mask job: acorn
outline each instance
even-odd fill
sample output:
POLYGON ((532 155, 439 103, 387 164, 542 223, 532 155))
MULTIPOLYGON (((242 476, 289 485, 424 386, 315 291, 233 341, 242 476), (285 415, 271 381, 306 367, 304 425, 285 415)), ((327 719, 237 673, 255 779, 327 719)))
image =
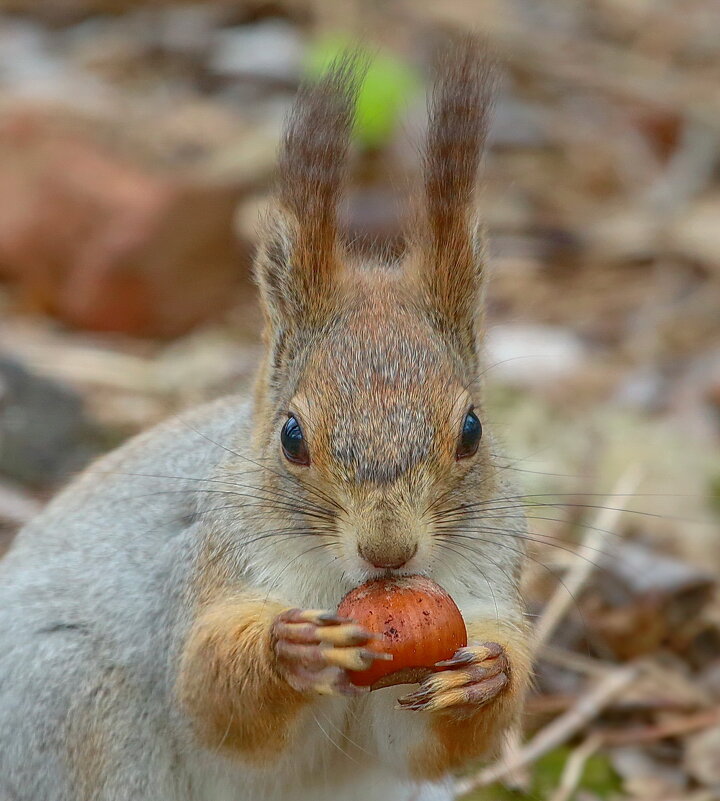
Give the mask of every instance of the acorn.
POLYGON ((367 670, 349 672, 350 681, 357 686, 368 686, 373 689, 400 684, 420 682, 430 673, 437 662, 451 658, 458 649, 467 646, 467 633, 464 621, 456 604, 444 589, 425 576, 412 576, 371 580, 350 591, 340 602, 338 612, 342 617, 351 618, 371 632, 382 636, 366 647, 393 655, 393 661, 377 661, 367 670))

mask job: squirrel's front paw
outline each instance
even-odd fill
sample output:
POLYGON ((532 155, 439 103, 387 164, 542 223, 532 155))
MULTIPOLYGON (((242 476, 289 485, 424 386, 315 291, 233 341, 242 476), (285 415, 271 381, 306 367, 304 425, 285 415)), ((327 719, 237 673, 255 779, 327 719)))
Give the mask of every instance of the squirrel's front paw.
POLYGON ((451 659, 437 664, 438 671, 423 681, 418 690, 398 699, 399 708, 417 711, 449 711, 470 714, 497 697, 507 686, 509 679, 509 663, 503 647, 497 643, 487 642, 480 645, 459 649, 451 659))
POLYGON ((329 611, 292 609, 280 614, 275 620, 272 627, 273 644, 279 672, 294 689, 305 693, 355 695, 367 692, 369 688, 358 688, 350 683, 346 671, 368 669, 375 660, 393 659, 391 655, 372 651, 364 647, 372 640, 379 637, 352 621, 329 611))

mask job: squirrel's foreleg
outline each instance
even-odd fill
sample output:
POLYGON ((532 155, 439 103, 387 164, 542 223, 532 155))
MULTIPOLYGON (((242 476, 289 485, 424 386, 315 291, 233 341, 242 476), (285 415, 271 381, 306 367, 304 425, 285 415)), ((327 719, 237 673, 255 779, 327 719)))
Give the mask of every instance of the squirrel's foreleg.
POLYGON ((217 602, 202 610, 192 626, 183 650, 177 688, 182 705, 192 718, 199 737, 210 748, 238 752, 256 761, 275 758, 280 750, 288 744, 302 708, 320 695, 355 695, 364 692, 349 683, 346 670, 362 670, 385 655, 364 648, 373 636, 361 627, 327 611, 291 609, 277 603, 247 597, 217 602))
POLYGON ((426 734, 424 741, 409 758, 413 774, 426 778, 440 777, 449 771, 458 769, 479 758, 491 756, 501 743, 502 737, 520 712, 531 673, 531 661, 528 634, 523 628, 500 624, 496 621, 475 622, 468 626, 469 645, 445 664, 445 669, 432 675, 413 693, 399 700, 399 706, 410 714, 418 714, 425 718, 426 734))
POLYGON ((272 603, 246 598, 216 602, 201 611, 191 628, 183 649, 177 686, 180 701, 191 718, 200 739, 210 748, 237 751, 259 760, 271 759, 289 736, 293 723, 302 707, 310 699, 289 685, 277 670, 271 631, 274 621, 284 608, 272 603))

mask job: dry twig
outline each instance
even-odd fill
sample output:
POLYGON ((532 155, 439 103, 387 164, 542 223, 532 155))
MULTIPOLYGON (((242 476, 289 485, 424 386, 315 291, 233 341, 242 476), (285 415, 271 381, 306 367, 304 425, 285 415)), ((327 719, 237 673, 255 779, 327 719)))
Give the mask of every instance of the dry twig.
POLYGON ((603 742, 613 746, 654 742, 659 740, 681 736, 709 728, 720 724, 720 706, 691 715, 677 718, 659 724, 640 727, 634 727, 612 731, 605 731, 600 734, 603 742))
POLYGON ((631 466, 621 477, 608 497, 607 503, 609 508, 601 508, 579 548, 570 571, 563 584, 558 586, 554 594, 547 604, 535 628, 533 647, 536 653, 549 639, 583 588, 595 567, 592 556, 602 550, 607 540, 611 537, 626 506, 640 482, 640 472, 637 466, 631 466))
POLYGON ((631 684, 638 676, 640 668, 636 662, 618 668, 612 671, 565 713, 554 720, 543 729, 527 744, 512 756, 512 760, 506 759, 482 770, 473 776, 462 779, 456 783, 456 793, 460 795, 477 788, 487 786, 501 779, 510 773, 532 763, 554 748, 564 743, 600 714, 610 701, 631 684))
MULTIPOLYGON (((595 567, 592 555, 601 550, 612 534, 625 508, 627 500, 632 496, 640 481, 639 469, 632 465, 621 477, 608 497, 608 508, 601 508, 578 550, 567 578, 556 590, 546 607, 534 630, 533 647, 535 654, 546 644, 574 601, 580 593, 595 567)), ((522 751, 521 744, 520 731, 519 728, 512 730, 507 737, 502 757, 498 765, 513 765, 522 751)), ((505 776, 514 773, 512 784, 521 787, 527 787, 528 777, 523 772, 505 771, 505 776)))
POLYGON ((588 759, 596 752, 603 742, 602 737, 596 734, 591 734, 579 747, 575 749, 566 762, 557 790, 551 797, 550 801, 570 801, 580 782, 588 759))

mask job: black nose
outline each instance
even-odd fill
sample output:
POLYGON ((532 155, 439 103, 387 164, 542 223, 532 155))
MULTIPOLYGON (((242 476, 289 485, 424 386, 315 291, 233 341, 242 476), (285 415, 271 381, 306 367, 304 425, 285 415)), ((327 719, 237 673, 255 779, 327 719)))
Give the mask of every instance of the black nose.
POLYGON ((414 556, 417 551, 417 544, 414 544, 410 547, 404 547, 395 549, 386 547, 379 548, 366 546, 359 546, 358 550, 362 558, 376 568, 387 569, 397 569, 403 567, 414 556))

